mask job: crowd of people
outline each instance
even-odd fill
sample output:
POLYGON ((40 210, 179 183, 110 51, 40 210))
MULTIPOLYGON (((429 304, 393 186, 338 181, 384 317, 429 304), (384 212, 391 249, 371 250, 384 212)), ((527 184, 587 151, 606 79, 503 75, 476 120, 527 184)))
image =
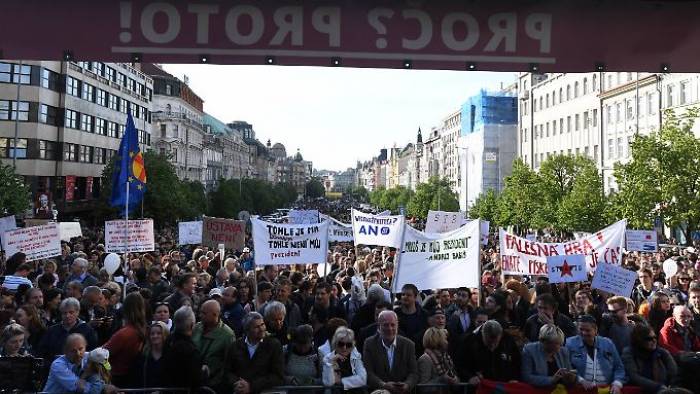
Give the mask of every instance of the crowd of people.
POLYGON ((700 392, 700 264, 694 248, 669 247, 655 253, 628 253, 623 266, 637 272, 639 282, 630 297, 614 296, 591 288, 590 283, 549 284, 546 277, 508 277, 501 274, 499 252, 494 238, 482 252, 482 287, 421 291, 411 284, 393 293, 394 249, 338 244, 330 247, 326 272, 313 265, 255 267, 253 245, 223 255, 202 245, 178 246, 172 230, 165 229, 156 236, 156 251, 130 255, 123 268, 111 275, 102 267, 106 255, 99 230, 63 243, 60 257, 29 262, 23 253, 3 257, 0 308, 0 357, 34 357, 43 359, 39 390, 49 392, 114 393, 124 388, 161 387, 209 388, 218 393, 254 394, 282 386, 327 386, 355 392, 380 390, 392 394, 409 393, 419 384, 443 384, 431 392, 442 392, 457 384, 479 385, 480 381, 523 382, 536 387, 609 386, 612 394, 620 393, 624 386, 636 386, 649 393, 700 392), (667 279, 660 264, 670 258, 675 259, 679 272, 667 279))

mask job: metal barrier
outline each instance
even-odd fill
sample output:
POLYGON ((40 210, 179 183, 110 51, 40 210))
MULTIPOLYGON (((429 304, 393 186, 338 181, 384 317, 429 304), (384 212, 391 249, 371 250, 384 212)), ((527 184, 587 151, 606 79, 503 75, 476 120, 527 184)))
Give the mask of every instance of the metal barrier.
MULTIPOLYGON (((476 386, 470 385, 467 383, 459 383, 451 385, 440 383, 427 383, 423 384, 418 384, 410 391, 415 394, 434 392, 441 390, 448 390, 453 393, 473 394, 476 390, 476 386)), ((330 393, 334 394, 343 392, 344 390, 342 385, 335 385, 330 387, 319 385, 308 385, 306 386, 277 386, 263 392, 268 393, 296 393, 300 392, 313 393, 330 393)), ((368 392, 373 391, 365 386, 359 388, 363 388, 368 392)))
MULTIPOLYGON (((212 394, 216 394, 216 392, 207 386, 203 386, 196 389, 187 388, 157 387, 139 388, 119 389, 119 393, 150 393, 157 392, 180 393, 189 393, 193 392, 212 394)), ((52 392, 37 392, 34 394, 56 394, 58 393, 52 392)), ((64 394, 72 394, 68 392, 64 394)))

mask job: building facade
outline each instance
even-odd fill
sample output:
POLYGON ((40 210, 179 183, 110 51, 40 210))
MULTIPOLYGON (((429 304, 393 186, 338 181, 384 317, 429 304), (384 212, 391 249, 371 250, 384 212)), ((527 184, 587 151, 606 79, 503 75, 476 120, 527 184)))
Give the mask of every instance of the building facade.
POLYGON ((440 161, 441 165, 440 177, 449 180, 455 193, 459 194, 461 186, 461 172, 460 159, 461 155, 459 142, 462 122, 461 120, 462 110, 460 109, 452 112, 442 120, 440 131, 440 135, 441 151, 442 157, 440 161))
POLYGON ((23 176, 31 191, 35 207, 25 216, 40 218, 52 218, 55 210, 61 218, 78 217, 93 210, 104 186, 101 178, 104 167, 117 152, 126 124, 127 112, 132 112, 142 151, 151 145, 151 117, 153 90, 153 80, 139 69, 138 65, 122 63, 29 61, 0 60, 0 158, 4 164, 14 165, 17 173, 23 176))

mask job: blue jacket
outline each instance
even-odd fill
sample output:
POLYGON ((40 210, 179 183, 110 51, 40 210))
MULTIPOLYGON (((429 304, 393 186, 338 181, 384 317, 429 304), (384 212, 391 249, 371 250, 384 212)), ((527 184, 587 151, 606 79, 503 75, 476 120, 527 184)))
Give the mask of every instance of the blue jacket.
MULTIPOLYGON (((606 337, 596 336, 594 345, 596 350, 596 357, 607 384, 612 384, 615 380, 622 384, 627 382, 624 366, 616 348, 613 342, 606 337)), ((580 335, 567 338, 565 347, 569 350, 572 365, 577 371, 578 377, 585 377, 587 360, 587 350, 580 335)))
MULTIPOLYGON (((540 342, 532 342, 525 345, 522 352, 521 369, 523 381, 534 386, 543 387, 554 386, 554 378, 548 374, 548 368, 543 346, 540 342)), ((558 368, 563 368, 568 370, 572 369, 569 352, 567 348, 562 346, 559 351, 554 357, 558 368)))

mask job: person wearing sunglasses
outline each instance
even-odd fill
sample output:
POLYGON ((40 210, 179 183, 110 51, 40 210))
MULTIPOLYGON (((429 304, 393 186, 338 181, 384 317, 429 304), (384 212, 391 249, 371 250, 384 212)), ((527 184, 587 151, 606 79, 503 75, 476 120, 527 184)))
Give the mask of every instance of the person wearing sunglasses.
POLYGON ((640 387, 643 392, 656 393, 676 384, 678 368, 671 354, 665 349, 658 346, 658 338, 653 329, 647 325, 640 325, 634 327, 631 334, 631 345, 625 348, 622 354, 622 359, 628 378, 628 383, 632 386, 640 387))
POLYGON ((339 327, 335 332, 331 341, 331 345, 332 351, 324 357, 322 377, 325 386, 342 385, 344 391, 356 391, 361 392, 361 390, 354 390, 365 386, 367 381, 367 373, 363 364, 362 358, 355 346, 355 336, 353 331, 346 327, 339 327))

